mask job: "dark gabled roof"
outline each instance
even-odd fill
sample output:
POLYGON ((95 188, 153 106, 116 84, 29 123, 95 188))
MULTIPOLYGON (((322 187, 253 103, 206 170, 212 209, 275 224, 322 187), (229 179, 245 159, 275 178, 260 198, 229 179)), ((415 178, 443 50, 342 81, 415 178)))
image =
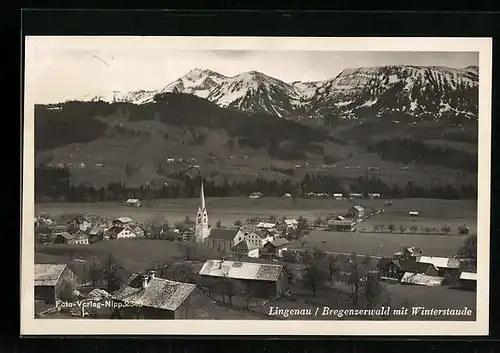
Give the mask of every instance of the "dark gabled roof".
POLYGON ((249 249, 248 245, 246 240, 242 240, 233 247, 233 250, 244 251, 248 251, 249 249))
MULTIPOLYGON (((379 268, 384 268, 388 267, 391 263, 395 263, 395 261, 394 260, 390 258, 385 257, 383 258, 382 258, 378 261, 377 266, 379 268)), ((398 265, 400 264, 395 265, 398 266, 398 265)))
POLYGON ((237 233, 237 231, 236 230, 218 229, 212 229, 209 234, 208 238, 213 239, 228 241, 232 241, 235 237, 237 233))

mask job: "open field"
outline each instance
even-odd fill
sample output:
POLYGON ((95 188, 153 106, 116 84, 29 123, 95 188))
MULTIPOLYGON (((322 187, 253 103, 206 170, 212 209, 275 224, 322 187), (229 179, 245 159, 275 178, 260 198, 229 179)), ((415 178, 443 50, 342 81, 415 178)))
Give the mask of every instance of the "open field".
MULTIPOLYGON (((459 225, 467 224, 473 233, 476 231, 477 220, 476 201, 472 200, 405 199, 395 199, 392 206, 384 206, 384 200, 355 200, 351 201, 326 199, 288 199, 272 198, 252 199, 239 197, 231 198, 214 198, 206 197, 206 203, 208 211, 209 223, 213 225, 219 220, 226 226, 232 226, 236 220, 244 221, 250 217, 268 217, 272 215, 279 217, 305 217, 312 221, 319 217, 326 217, 345 213, 351 207, 356 204, 371 209, 385 208, 385 212, 367 220, 357 227, 372 230, 374 224, 393 224, 397 227, 402 224, 409 228, 415 224, 419 227, 435 227, 439 229, 444 225, 450 226, 452 234, 456 232, 459 225), (416 218, 408 217, 408 210, 420 211, 420 217, 416 218)), ((187 215, 194 219, 199 203, 198 197, 190 199, 174 199, 150 200, 145 202, 144 207, 138 208, 126 207, 117 202, 89 203, 38 203, 35 207, 36 214, 46 213, 54 217, 60 216, 65 214, 90 213, 103 217, 114 218, 121 216, 128 216, 140 222, 149 221, 153 219, 162 219, 172 222, 184 219, 187 215)))
MULTIPOLYGON (((396 252, 400 251, 405 247, 413 246, 424 249, 425 254, 431 256, 454 256, 465 241, 466 236, 449 236, 429 235, 399 234, 367 233, 345 232, 313 231, 304 238, 306 247, 311 248, 317 247, 326 252, 343 253, 350 253, 355 252, 359 254, 384 257, 385 256, 391 256, 396 252)), ((300 247, 297 243, 295 246, 300 247)))
POLYGON ((35 261, 50 263, 57 262, 66 263, 74 258, 82 258, 90 261, 94 257, 104 258, 110 254, 129 272, 139 271, 155 265, 163 265, 165 262, 182 258, 182 254, 179 248, 179 243, 165 240, 145 239, 121 239, 119 240, 102 241, 87 245, 68 245, 64 244, 44 245, 37 246, 35 250, 35 261))

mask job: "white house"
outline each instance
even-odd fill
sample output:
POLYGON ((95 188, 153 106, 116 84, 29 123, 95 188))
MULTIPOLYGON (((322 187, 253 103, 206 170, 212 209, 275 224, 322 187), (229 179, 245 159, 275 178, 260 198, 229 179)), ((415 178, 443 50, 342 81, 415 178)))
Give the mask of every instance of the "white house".
POLYGON ((142 204, 140 200, 136 199, 128 199, 124 204, 125 206, 140 207, 142 206, 142 204))
POLYGON ((334 199, 337 200, 341 200, 343 198, 343 194, 341 193, 334 193, 333 196, 334 199))
POLYGON ((409 216, 414 217, 418 217, 420 213, 417 211, 409 211, 408 214, 409 216))
POLYGON ((113 219, 113 224, 118 225, 128 225, 134 222, 130 217, 120 217, 114 220, 113 219))
POLYGON ((269 229, 273 228, 277 225, 275 223, 265 222, 259 222, 256 227, 258 228, 269 229))

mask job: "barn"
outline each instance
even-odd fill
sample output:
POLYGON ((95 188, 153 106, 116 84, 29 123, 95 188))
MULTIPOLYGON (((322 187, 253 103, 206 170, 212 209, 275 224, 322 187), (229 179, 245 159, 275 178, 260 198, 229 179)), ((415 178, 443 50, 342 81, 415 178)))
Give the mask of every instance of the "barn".
POLYGON ((77 286, 78 278, 70 268, 65 264, 35 264, 34 273, 34 282, 35 300, 43 300, 49 304, 54 304, 56 300, 71 301, 73 296, 73 293, 77 286))

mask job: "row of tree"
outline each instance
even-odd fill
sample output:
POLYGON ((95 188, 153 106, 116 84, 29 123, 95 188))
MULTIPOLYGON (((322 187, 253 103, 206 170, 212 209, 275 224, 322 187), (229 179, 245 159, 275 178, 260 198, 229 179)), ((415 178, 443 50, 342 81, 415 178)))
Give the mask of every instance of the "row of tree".
MULTIPOLYGON (((330 174, 306 174, 302 181, 294 181, 287 179, 278 181, 259 178, 252 181, 238 181, 217 183, 212 180, 204 180, 205 194, 215 197, 247 196, 253 192, 260 191, 266 196, 280 197, 288 192, 296 197, 310 192, 319 193, 338 193, 359 192, 367 196, 371 192, 380 192, 384 197, 397 198, 416 198, 465 199, 477 199, 477 188, 473 185, 464 185, 457 187, 448 184, 444 186, 436 185, 424 187, 409 181, 403 188, 396 184, 390 185, 376 177, 361 177, 348 183, 344 183, 330 174)), ((70 180, 70 171, 66 168, 40 167, 35 170, 35 196, 37 201, 97 202, 102 201, 120 201, 130 198, 147 199, 170 198, 186 198, 197 197, 199 194, 200 182, 204 178, 200 175, 194 176, 179 172, 168 176, 178 182, 160 187, 147 186, 131 187, 122 182, 111 182, 107 186, 99 188, 89 184, 71 185, 70 180)))

